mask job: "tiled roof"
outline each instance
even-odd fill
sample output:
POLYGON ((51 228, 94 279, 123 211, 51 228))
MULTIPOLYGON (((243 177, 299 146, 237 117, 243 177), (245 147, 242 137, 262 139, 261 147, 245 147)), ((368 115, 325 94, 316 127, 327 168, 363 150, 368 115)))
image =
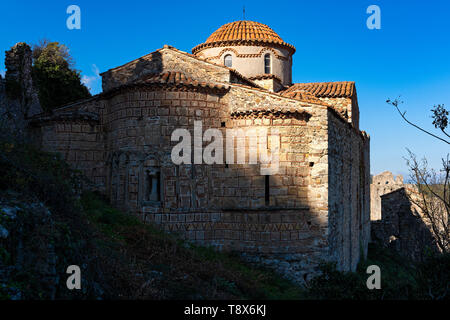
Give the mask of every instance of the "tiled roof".
POLYGON ((193 48, 191 52, 195 53, 204 47, 214 46, 216 44, 227 43, 229 44, 239 42, 259 42, 277 44, 287 47, 294 51, 295 51, 295 47, 283 41, 281 37, 268 26, 264 24, 252 21, 235 21, 224 25, 211 34, 205 42, 193 48))
POLYGON ((100 94, 101 97, 107 97, 121 90, 131 88, 143 86, 153 86, 165 88, 190 88, 208 90, 217 90, 223 92, 229 89, 229 86, 222 84, 195 80, 178 71, 167 71, 162 73, 149 73, 132 82, 118 86, 100 94))
POLYGON ((284 98, 292 99, 307 103, 325 106, 330 107, 330 105, 309 93, 307 92, 299 93, 295 95, 292 96, 282 95, 279 93, 272 92, 267 90, 268 89, 260 88, 256 88, 245 85, 239 84, 233 84, 229 86, 236 86, 265 93, 271 95, 284 98))
POLYGON ((280 92, 280 94, 291 97, 296 95, 298 92, 302 92, 306 91, 319 98, 326 98, 324 97, 333 98, 346 97, 348 98, 353 96, 355 92, 355 82, 349 81, 344 82, 328 82, 306 83, 298 83, 294 84, 284 91, 280 92))
POLYGON ((271 74, 262 74, 264 75, 259 75, 250 77, 247 79, 254 80, 260 80, 271 79, 275 79, 281 82, 281 80, 278 76, 271 74))
POLYGON ((288 114, 286 113, 295 114, 306 114, 304 115, 310 114, 301 107, 279 107, 277 108, 253 108, 249 109, 243 108, 239 108, 231 111, 230 115, 233 117, 239 116, 252 115, 283 114, 288 114))
POLYGON ((150 74, 143 77, 139 80, 135 82, 136 84, 140 83, 151 84, 159 84, 180 85, 184 85, 194 87, 206 87, 214 89, 227 89, 228 86, 220 84, 211 83, 199 81, 186 76, 184 73, 177 71, 167 71, 167 72, 156 74, 150 74))
POLYGON ((323 102, 315 96, 308 92, 304 90, 298 90, 300 91, 295 91, 288 94, 281 94, 284 96, 298 100, 307 102, 319 104, 323 104, 323 102))
POLYGON ((228 40, 265 40, 282 43, 283 41, 279 35, 274 32, 271 28, 266 25, 257 22, 249 21, 236 21, 234 22, 228 23, 222 26, 213 33, 211 35, 205 42, 206 43, 228 40))
POLYGON ((244 76, 236 70, 237 69, 227 67, 221 64, 218 64, 199 57, 193 54, 188 53, 180 50, 172 46, 167 45, 163 45, 165 46, 161 49, 156 50, 156 51, 160 51, 164 49, 169 49, 171 50, 190 57, 199 61, 225 69, 229 70, 231 73, 244 82, 251 86, 252 86, 259 88, 261 87, 248 78, 244 76))
POLYGON ((30 125, 37 125, 41 123, 56 121, 81 121, 99 123, 100 119, 99 115, 96 113, 80 110, 73 110, 75 111, 61 112, 56 112, 52 114, 41 113, 35 116, 30 119, 30 125))

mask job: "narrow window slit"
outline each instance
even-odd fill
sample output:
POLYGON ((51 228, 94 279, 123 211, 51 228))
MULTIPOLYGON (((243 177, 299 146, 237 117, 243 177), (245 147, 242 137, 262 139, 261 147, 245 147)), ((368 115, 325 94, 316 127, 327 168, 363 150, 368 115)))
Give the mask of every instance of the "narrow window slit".
POLYGON ((265 204, 266 206, 270 205, 270 177, 269 175, 265 175, 265 204))
POLYGON ((160 202, 161 200, 161 186, 160 171, 148 171, 148 200, 151 201, 160 202))

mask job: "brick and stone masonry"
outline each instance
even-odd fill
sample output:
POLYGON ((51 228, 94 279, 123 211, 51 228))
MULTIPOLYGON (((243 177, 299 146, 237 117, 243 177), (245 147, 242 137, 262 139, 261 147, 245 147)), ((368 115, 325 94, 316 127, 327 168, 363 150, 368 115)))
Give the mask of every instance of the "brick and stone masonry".
POLYGON ((209 62, 166 45, 155 52, 103 73, 103 92, 87 100, 57 109, 51 115, 36 115, 31 123, 34 133, 43 149, 61 153, 71 165, 83 171, 100 191, 108 195, 114 205, 195 243, 214 247, 220 250, 237 251, 247 258, 270 266, 292 279, 301 283, 317 273, 317 266, 320 261, 335 261, 340 270, 355 270, 361 253, 366 254, 370 231, 370 181, 369 136, 359 130, 355 83, 329 83, 329 93, 316 96, 304 89, 274 92, 263 88, 233 69, 209 62), (227 129, 277 129, 279 133, 279 170, 275 175, 261 176, 260 164, 173 164, 170 151, 178 142, 171 141, 172 131, 183 127, 193 133, 194 121, 202 121, 203 130, 214 128, 221 130, 225 138, 227 129))

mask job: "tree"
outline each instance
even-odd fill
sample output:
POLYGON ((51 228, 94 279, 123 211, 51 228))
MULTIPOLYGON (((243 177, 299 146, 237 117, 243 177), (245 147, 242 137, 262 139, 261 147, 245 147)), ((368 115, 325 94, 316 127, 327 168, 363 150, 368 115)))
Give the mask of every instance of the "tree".
POLYGON ((450 209, 449 205, 450 201, 449 189, 450 167, 450 160, 448 154, 446 159, 442 159, 443 163, 443 168, 440 173, 428 168, 426 158, 419 161, 413 153, 409 151, 409 158, 406 162, 412 173, 411 177, 415 183, 417 191, 417 196, 410 196, 410 201, 418 207, 423 216, 424 221, 430 228, 437 245, 442 252, 446 253, 450 253, 450 209))
POLYGON ((87 87, 81 83, 80 73, 73 68, 73 60, 69 53, 68 48, 64 45, 57 42, 50 42, 46 40, 42 40, 41 42, 33 47, 33 80, 38 90, 40 103, 44 111, 51 112, 51 110, 69 103, 85 98, 92 96, 87 87))
MULTIPOLYGON (((419 214, 423 215, 424 222, 428 225, 440 250, 444 253, 450 253, 450 158, 448 153, 442 160, 442 168, 438 171, 428 168, 426 159, 418 161, 416 157, 412 152, 408 150, 409 156, 407 163, 411 173, 411 178, 416 187, 417 195, 410 197, 410 201, 418 207, 421 211, 419 214)), ((445 109, 444 105, 439 105, 435 106, 431 109, 434 127, 440 130, 443 136, 435 134, 424 129, 410 121, 406 117, 406 111, 401 112, 399 105, 403 102, 398 99, 392 100, 388 99, 386 102, 394 107, 406 122, 421 131, 433 137, 442 143, 450 144, 450 136, 447 131, 448 125, 448 118, 449 112, 445 109)))

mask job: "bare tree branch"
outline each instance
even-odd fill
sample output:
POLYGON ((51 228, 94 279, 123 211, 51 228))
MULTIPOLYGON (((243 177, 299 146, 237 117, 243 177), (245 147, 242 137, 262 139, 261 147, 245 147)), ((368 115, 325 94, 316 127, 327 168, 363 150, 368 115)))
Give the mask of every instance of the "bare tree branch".
MULTIPOLYGON (((450 141, 436 135, 428 131, 409 121, 406 117, 406 111, 402 112, 399 108, 398 105, 404 102, 398 100, 398 98, 392 101, 389 98, 386 102, 391 105, 394 106, 400 115, 407 123, 425 133, 435 138, 448 144, 450 144, 450 141)), ((442 129, 441 129, 442 131, 444 130, 442 129)), ((444 133, 447 135, 445 132, 444 133)))

